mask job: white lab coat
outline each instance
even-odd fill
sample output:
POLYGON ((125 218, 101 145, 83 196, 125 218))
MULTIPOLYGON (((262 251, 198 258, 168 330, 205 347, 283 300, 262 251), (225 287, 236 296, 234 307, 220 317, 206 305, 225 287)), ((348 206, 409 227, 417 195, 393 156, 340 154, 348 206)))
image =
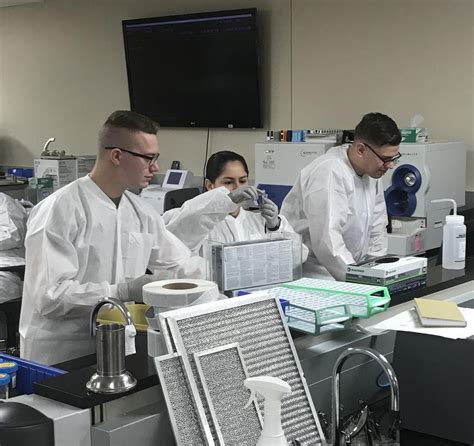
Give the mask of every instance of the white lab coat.
MULTIPOLYGON (((238 209, 228 196, 229 190, 224 187, 220 187, 204 193, 185 202, 181 208, 172 209, 166 212, 163 216, 167 229, 172 232, 192 250, 197 253, 206 239, 216 242, 227 243, 261 239, 284 233, 286 235, 296 234, 294 230, 285 217, 280 216, 281 220, 279 228, 275 231, 267 231, 265 219, 258 213, 241 209, 236 218, 228 214, 238 209)), ((302 245, 302 253, 303 261, 307 259, 308 251, 306 247, 302 245)))
POLYGON ((141 198, 130 192, 124 193, 117 207, 89 177, 85 176, 59 190, 38 204, 31 212, 25 244, 26 248, 26 267, 23 300, 20 319, 21 356, 45 364, 52 364, 95 352, 95 340, 89 335, 89 318, 92 307, 101 297, 116 296, 116 284, 132 280, 144 274, 147 267, 154 271, 162 271, 163 278, 178 277, 203 277, 205 268, 202 258, 191 256, 190 250, 165 228, 161 217, 141 198))
POLYGON ((303 236, 303 241, 310 250, 310 255, 304 267, 304 275, 317 276, 327 270, 337 280, 345 280, 346 265, 363 260, 368 256, 378 256, 385 255, 387 251, 387 216, 382 181, 365 175, 359 177, 348 160, 347 146, 339 146, 330 149, 326 154, 316 159, 301 171, 297 181, 283 202, 282 212, 296 231, 303 236))
MULTIPOLYGON (((26 225, 27 215, 26 211, 18 201, 6 194, 0 193, 0 257, 2 266, 8 266, 10 257, 16 262, 17 258, 24 258, 24 241, 26 230, 26 225)), ((15 273, 4 271, 0 271, 0 303, 21 297, 22 293, 22 282, 19 276, 15 273)))

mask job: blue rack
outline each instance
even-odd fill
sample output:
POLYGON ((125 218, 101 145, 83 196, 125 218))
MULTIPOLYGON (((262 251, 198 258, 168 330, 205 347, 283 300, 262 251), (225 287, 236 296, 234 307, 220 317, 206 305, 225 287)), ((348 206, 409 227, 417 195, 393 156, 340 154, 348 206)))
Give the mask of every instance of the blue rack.
POLYGON ((33 386, 35 382, 39 382, 52 377, 67 373, 67 372, 56 368, 35 363, 27 360, 1 353, 0 354, 0 361, 13 361, 18 364, 18 369, 16 379, 16 391, 17 395, 30 394, 33 392, 33 386))

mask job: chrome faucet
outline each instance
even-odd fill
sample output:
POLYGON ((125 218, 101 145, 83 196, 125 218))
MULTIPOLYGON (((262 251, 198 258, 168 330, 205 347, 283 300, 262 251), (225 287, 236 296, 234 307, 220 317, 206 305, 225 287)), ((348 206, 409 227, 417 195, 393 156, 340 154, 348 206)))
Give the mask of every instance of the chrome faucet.
POLYGON ((102 298, 94 307, 91 313, 90 322, 90 328, 91 336, 96 336, 97 354, 97 372, 92 375, 91 379, 87 382, 86 387, 89 391, 97 393, 121 393, 132 389, 137 383, 136 379, 125 369, 125 326, 116 323, 108 324, 102 324, 96 327, 96 320, 98 312, 103 305, 110 304, 116 307, 122 314, 127 322, 127 325, 132 325, 132 319, 129 311, 121 301, 111 298, 102 298))
POLYGON ((339 446, 341 439, 340 400, 340 375, 345 362, 348 358, 354 355, 361 354, 369 357, 377 362, 383 369, 389 380, 391 392, 391 411, 399 412, 399 386, 397 378, 392 367, 385 357, 374 349, 368 348, 351 347, 341 353, 334 365, 332 376, 332 436, 331 438, 333 446, 339 446))
POLYGON ((91 313, 90 318, 90 332, 91 336, 95 336, 96 332, 96 321, 97 315, 102 306, 109 304, 117 308, 123 315, 128 326, 133 324, 131 315, 128 309, 120 300, 114 298, 106 297, 100 299, 94 307, 91 313))

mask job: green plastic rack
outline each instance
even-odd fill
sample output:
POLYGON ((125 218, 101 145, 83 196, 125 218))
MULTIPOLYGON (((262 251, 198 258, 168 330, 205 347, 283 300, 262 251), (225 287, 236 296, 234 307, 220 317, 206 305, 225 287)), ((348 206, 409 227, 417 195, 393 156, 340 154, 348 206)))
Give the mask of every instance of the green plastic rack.
POLYGON ((343 329, 352 317, 366 318, 386 310, 390 302, 390 294, 386 287, 359 284, 324 280, 303 278, 268 290, 278 298, 289 300, 289 305, 286 311, 289 326, 293 329, 314 335, 318 335, 325 332, 343 329))

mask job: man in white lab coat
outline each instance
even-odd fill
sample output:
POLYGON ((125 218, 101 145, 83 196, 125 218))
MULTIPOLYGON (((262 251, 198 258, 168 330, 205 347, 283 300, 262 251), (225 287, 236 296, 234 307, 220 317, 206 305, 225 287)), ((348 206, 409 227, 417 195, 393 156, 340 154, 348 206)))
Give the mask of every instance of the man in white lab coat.
MULTIPOLYGON (((0 262, 2 267, 7 267, 11 265, 16 265, 24 259, 24 243, 26 228, 27 212, 18 201, 4 193, 0 193, 0 262)), ((16 273, 8 271, 0 271, 0 304, 22 296, 22 282, 20 277, 16 273)))
POLYGON ((148 118, 130 111, 118 111, 110 115, 99 133, 97 162, 91 174, 75 181, 52 194, 34 208, 28 222, 26 241, 26 267, 20 323, 21 356, 44 364, 52 364, 95 352, 95 340, 89 335, 89 316, 92 308, 101 297, 112 296, 124 301, 142 301, 142 286, 153 280, 177 277, 202 277, 204 273, 203 260, 198 257, 192 257, 189 249, 165 228, 160 215, 141 198, 126 189, 146 187, 158 169, 159 148, 157 135, 158 125, 148 118), (147 268, 157 275, 145 275, 147 268))
POLYGON ((316 159, 302 170, 295 184, 283 202, 281 211, 296 231, 302 235, 303 241, 310 250, 310 255, 304 267, 304 273, 309 276, 324 277, 328 273, 337 280, 344 280, 347 265, 364 259, 369 256, 381 256, 387 253, 387 233, 386 228, 388 221, 381 178, 387 171, 395 166, 400 155, 399 150, 401 135, 395 122, 389 117, 380 113, 370 113, 365 115, 355 129, 354 140, 352 144, 332 148, 324 155, 316 159))

